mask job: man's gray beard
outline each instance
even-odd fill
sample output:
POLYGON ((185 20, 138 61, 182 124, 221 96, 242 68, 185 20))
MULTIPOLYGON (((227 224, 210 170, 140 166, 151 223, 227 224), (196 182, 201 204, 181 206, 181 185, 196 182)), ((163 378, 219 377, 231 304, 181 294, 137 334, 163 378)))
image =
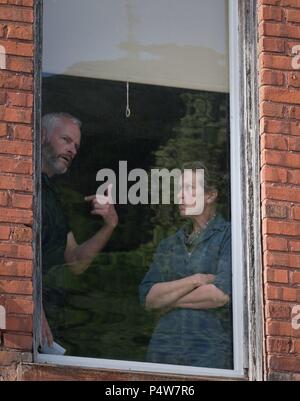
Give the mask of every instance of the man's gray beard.
POLYGON ((42 163, 46 166, 47 170, 50 170, 53 174, 54 175, 60 175, 66 173, 67 169, 67 167, 60 166, 57 157, 50 143, 45 143, 47 144, 42 145, 42 163))

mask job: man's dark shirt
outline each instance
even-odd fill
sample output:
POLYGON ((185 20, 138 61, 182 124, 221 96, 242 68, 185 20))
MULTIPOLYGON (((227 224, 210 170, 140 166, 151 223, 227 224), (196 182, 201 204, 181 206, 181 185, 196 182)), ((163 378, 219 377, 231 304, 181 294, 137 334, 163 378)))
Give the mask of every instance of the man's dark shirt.
POLYGON ((55 272, 57 268, 60 270, 65 263, 64 257, 67 241, 67 236, 70 231, 66 215, 64 213, 58 190, 46 174, 42 174, 42 250, 43 282, 43 305, 47 316, 51 321, 55 319, 55 315, 59 306, 61 307, 64 302, 64 295, 55 284, 55 272))

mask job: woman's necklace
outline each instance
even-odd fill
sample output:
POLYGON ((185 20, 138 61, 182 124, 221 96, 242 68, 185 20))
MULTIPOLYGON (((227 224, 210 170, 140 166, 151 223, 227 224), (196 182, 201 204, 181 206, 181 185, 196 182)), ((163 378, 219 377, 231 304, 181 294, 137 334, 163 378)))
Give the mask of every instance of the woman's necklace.
POLYGON ((207 227, 210 222, 216 217, 216 214, 214 214, 199 230, 195 231, 194 231, 188 236, 187 241, 188 245, 191 245, 200 235, 207 227))

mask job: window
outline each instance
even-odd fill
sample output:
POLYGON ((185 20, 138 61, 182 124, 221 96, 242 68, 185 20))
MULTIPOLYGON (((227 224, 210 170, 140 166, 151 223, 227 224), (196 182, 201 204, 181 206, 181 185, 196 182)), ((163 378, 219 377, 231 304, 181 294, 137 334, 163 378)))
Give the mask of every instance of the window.
MULTIPOLYGON (((67 350, 64 356, 53 355, 54 349, 40 349, 38 361, 154 372, 239 376, 244 375, 243 322, 243 276, 241 246, 241 213, 239 111, 239 87, 237 49, 237 7, 235 2, 217 0, 205 3, 194 0, 180 1, 90 0, 87 4, 79 0, 46 0, 44 6, 43 82, 42 112, 43 117, 42 160, 43 180, 42 209, 43 308, 55 342, 67 350), (155 173, 179 169, 179 193, 188 193, 182 169, 204 171, 204 211, 188 218, 184 208, 176 204, 176 178, 169 187, 170 202, 153 197, 155 173), (104 217, 91 215, 92 201, 84 197, 99 192, 105 182, 114 184, 109 189, 116 204, 104 217), (163 284, 171 284, 176 286, 176 291, 169 291, 163 284)), ((110 196, 104 190, 101 196, 110 196)))

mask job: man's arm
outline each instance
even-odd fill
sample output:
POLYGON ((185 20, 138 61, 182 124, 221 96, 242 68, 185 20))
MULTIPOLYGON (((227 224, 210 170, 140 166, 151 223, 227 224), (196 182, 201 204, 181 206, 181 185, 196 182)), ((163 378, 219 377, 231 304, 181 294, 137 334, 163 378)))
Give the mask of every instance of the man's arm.
POLYGON ((113 204, 111 202, 111 186, 109 190, 109 195, 107 198, 107 203, 98 203, 96 195, 84 198, 86 201, 90 201, 92 204, 92 208, 91 215, 101 216, 104 221, 103 227, 92 237, 84 243, 79 245, 76 241, 72 232, 69 233, 67 239, 67 243, 64 256, 66 262, 73 273, 78 275, 83 273, 87 269, 94 258, 106 245, 118 223, 118 217, 113 204))
POLYGON ((227 295, 213 284, 208 284, 197 288, 188 294, 182 297, 176 302, 174 303, 173 307, 183 308, 200 309, 210 309, 219 308, 225 305, 229 302, 229 296, 227 295))
POLYGON ((68 265, 71 272, 77 275, 84 273, 87 269, 92 261, 99 252, 104 248, 112 234, 114 230, 114 226, 105 226, 101 230, 97 232, 94 236, 82 244, 78 245, 72 232, 69 233, 67 239, 67 244, 65 252, 65 260, 68 265))
POLYGON ((186 277, 182 279, 172 281, 154 284, 151 288, 146 298, 146 309, 161 309, 171 307, 180 300, 197 288, 199 288, 204 285, 213 281, 214 277, 213 275, 203 274, 198 273, 191 276, 186 277))

